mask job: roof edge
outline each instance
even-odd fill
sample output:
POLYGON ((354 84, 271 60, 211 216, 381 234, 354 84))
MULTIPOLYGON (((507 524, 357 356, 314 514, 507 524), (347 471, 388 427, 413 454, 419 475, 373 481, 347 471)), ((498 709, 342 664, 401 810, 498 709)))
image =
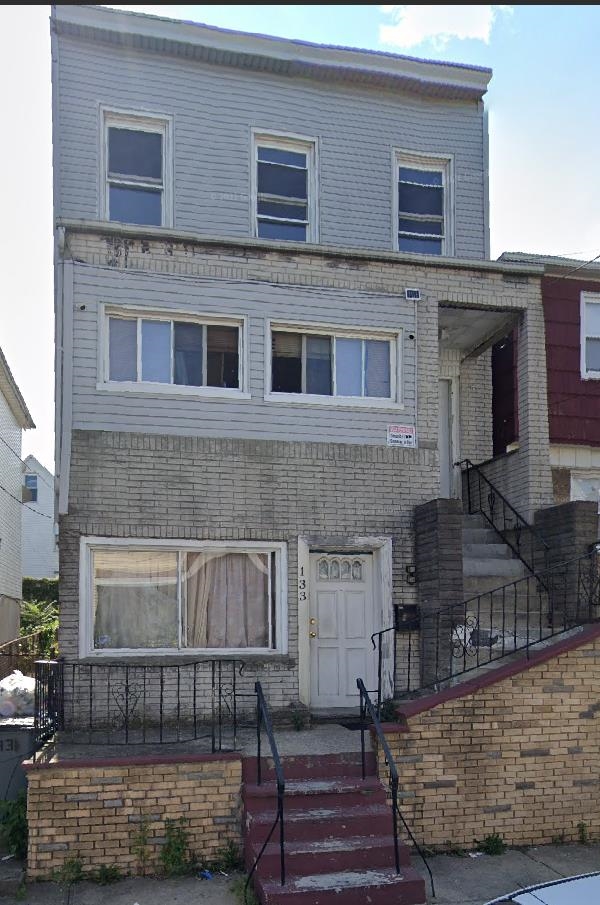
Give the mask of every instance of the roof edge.
POLYGON ((23 397, 8 365, 7 361, 1 348, 0 349, 0 380, 4 385, 5 394, 10 408, 18 423, 22 429, 36 428, 23 397))
POLYGON ((544 267, 545 272, 560 275, 564 277, 572 275, 574 279, 585 279, 586 275, 596 279, 600 278, 600 260, 589 261, 573 258, 535 253, 519 252, 503 252, 498 258, 498 262, 533 264, 544 267))
POLYGON ((491 69, 471 65, 427 60, 385 52, 336 46, 225 29, 198 23, 96 6, 59 4, 52 7, 52 20, 59 29, 80 30, 90 37, 106 40, 111 36, 122 44, 137 36, 143 49, 177 51, 177 45, 207 50, 212 61, 248 67, 249 58, 261 59, 261 69, 268 68, 264 61, 272 60, 280 73, 287 64, 292 75, 323 75, 323 71, 336 71, 338 75, 355 81, 361 77, 377 77, 412 85, 414 90, 435 88, 438 95, 483 97, 492 76, 491 69), (220 61, 219 54, 226 56, 220 61))

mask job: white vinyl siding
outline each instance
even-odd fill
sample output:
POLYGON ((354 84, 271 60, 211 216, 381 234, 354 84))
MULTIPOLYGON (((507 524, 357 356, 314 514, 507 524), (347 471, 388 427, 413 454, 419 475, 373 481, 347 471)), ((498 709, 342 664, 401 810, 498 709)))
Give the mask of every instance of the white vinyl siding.
POLYGON ((455 255, 466 259, 484 258, 484 124, 481 104, 423 97, 358 85, 343 85, 226 67, 76 40, 60 35, 58 83, 59 118, 54 127, 61 140, 57 177, 60 188, 55 211, 57 218, 98 219, 98 101, 109 107, 171 115, 173 127, 173 197, 177 229, 201 235, 246 237, 254 233, 251 200, 253 134, 281 133, 318 138, 318 241, 326 245, 389 250, 395 247, 391 226, 393 201, 391 170, 391 148, 453 158, 455 185, 455 255))
POLYGON ((74 323, 73 428, 80 430, 115 430, 192 436, 353 443, 386 445, 387 425, 396 421, 400 405, 403 424, 414 424, 415 412, 416 344, 415 304, 396 294, 310 287, 294 287, 245 281, 200 280, 123 271, 74 264, 74 323), (121 311, 132 308, 136 314, 157 314, 163 318, 195 317, 204 321, 242 318, 244 322, 242 366, 244 392, 155 385, 105 383, 104 361, 101 353, 104 309, 121 311), (367 322, 372 333, 403 336, 397 350, 402 363, 402 396, 397 402, 376 404, 355 399, 346 404, 334 399, 330 405, 305 402, 265 399, 270 358, 264 351, 270 348, 267 336, 268 318, 277 311, 278 322, 295 325, 307 332, 322 321, 326 311, 329 332, 343 332, 348 329, 363 333, 367 322), (103 306, 99 299, 111 299, 111 305, 103 306))

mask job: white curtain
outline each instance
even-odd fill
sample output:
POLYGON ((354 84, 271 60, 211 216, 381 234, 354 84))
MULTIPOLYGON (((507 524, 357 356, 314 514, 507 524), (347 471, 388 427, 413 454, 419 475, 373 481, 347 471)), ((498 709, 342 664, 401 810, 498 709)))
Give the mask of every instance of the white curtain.
POLYGON ((109 649, 178 647, 177 579, 177 555, 173 553, 159 553, 144 551, 95 551, 94 556, 95 602, 94 625, 94 647, 109 649))
POLYGON ((204 552, 187 554, 186 587, 187 613, 187 645, 192 648, 243 648, 250 647, 265 648, 269 646, 269 634, 268 617, 269 607, 268 592, 269 554, 204 552))

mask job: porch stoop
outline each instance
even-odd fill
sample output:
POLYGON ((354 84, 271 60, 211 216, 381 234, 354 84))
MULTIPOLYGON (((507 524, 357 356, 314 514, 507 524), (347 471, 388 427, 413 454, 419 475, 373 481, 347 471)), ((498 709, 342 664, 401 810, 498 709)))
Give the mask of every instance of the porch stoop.
MULTIPOLYGON (((277 829, 259 861, 254 877, 254 889, 262 905, 283 905, 288 902, 300 905, 325 905, 343 900, 345 905, 424 905, 426 898, 424 881, 410 865, 410 851, 406 845, 400 844, 400 874, 396 873, 391 809, 383 786, 377 777, 375 755, 367 754, 367 777, 362 779, 360 752, 334 754, 290 756, 281 758, 286 781, 285 796, 285 827, 286 883, 282 886, 280 878, 280 852, 277 829)), ((244 820, 243 827, 245 866, 250 871, 273 824, 276 812, 276 790, 271 760, 263 759, 263 783, 256 785, 256 758, 244 758, 242 767, 244 820)))

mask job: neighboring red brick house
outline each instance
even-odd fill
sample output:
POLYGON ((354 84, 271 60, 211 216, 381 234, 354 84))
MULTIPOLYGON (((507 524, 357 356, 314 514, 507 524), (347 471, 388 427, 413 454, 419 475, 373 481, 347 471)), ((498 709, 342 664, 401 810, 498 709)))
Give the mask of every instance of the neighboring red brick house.
MULTIPOLYGON (((600 500, 600 261, 590 264, 574 259, 523 253, 504 253, 499 260, 505 261, 540 264, 545 267, 542 289, 546 336, 548 405, 550 448, 554 497, 556 503, 579 499, 600 500)), ((493 366, 495 395, 499 400, 495 422, 495 436, 501 436, 503 418, 508 443, 517 439, 516 414, 512 401, 515 397, 511 382, 516 369, 506 369, 506 348, 514 352, 510 338, 494 347, 493 366)))

